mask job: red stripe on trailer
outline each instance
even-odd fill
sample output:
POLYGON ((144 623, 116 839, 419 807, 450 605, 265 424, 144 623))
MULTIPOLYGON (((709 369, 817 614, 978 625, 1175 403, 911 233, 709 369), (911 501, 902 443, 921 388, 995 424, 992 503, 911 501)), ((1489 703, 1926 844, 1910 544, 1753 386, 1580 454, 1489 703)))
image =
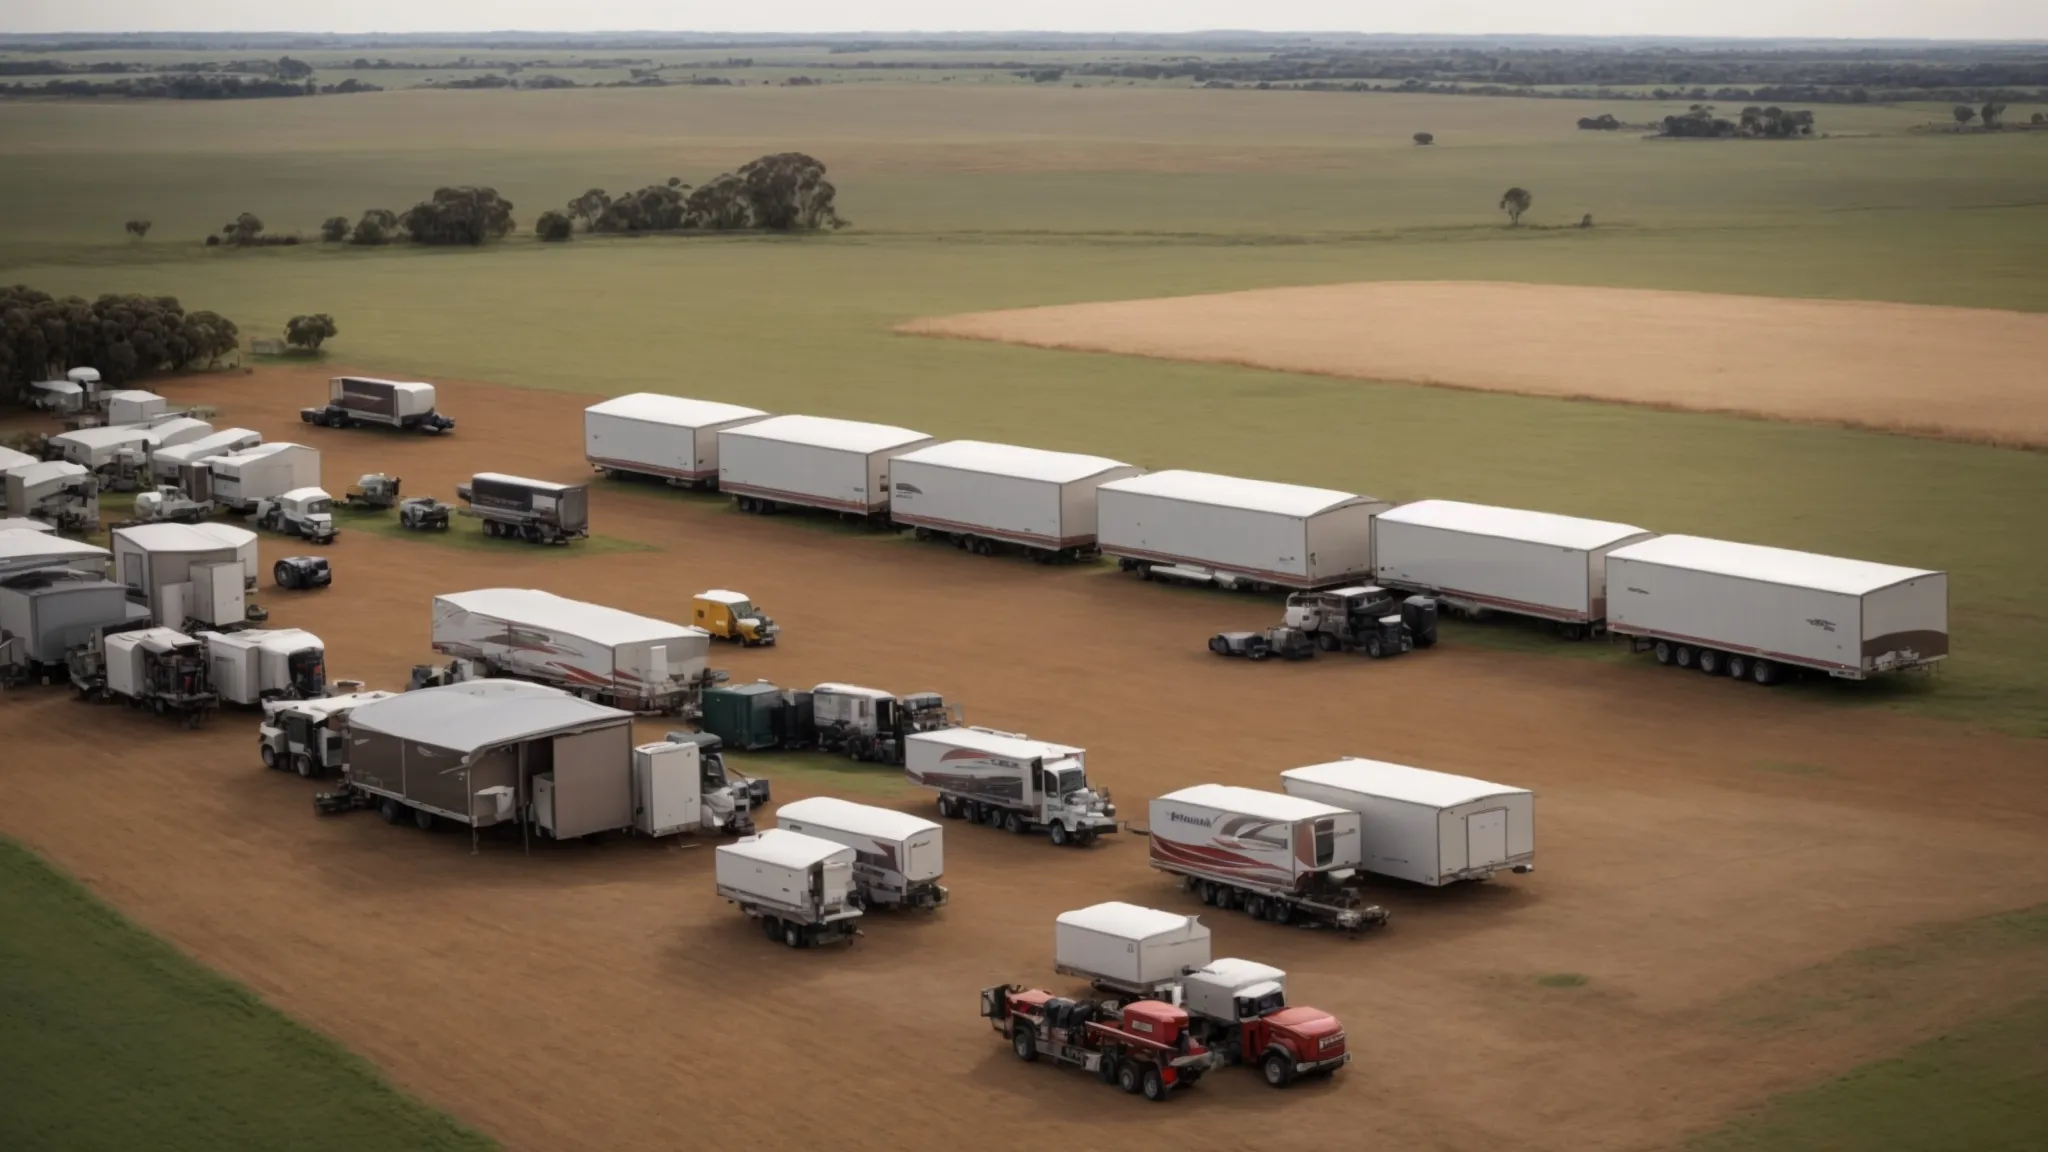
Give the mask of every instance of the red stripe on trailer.
POLYGON ((637 462, 633 462, 604 457, 586 456, 587 462, 594 466, 602 466, 611 467, 623 471, 654 475, 670 476, 689 479, 703 479, 717 476, 717 470, 678 470, 637 462))
POLYGON ((860 502, 834 500, 827 498, 763 487, 731 483, 722 481, 720 487, 723 493, 756 495, 794 504, 869 514, 880 509, 882 505, 871 506, 860 502))

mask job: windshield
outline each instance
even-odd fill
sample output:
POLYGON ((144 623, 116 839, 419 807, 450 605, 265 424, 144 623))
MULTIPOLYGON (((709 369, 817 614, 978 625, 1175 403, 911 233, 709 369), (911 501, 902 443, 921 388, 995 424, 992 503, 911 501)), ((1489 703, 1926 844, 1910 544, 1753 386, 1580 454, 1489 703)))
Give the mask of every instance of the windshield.
POLYGON ((305 507, 306 514, 322 514, 331 512, 332 504, 331 500, 322 498, 308 501, 305 507))
POLYGON ((742 618, 753 615, 755 611, 749 600, 734 601, 728 605, 730 613, 735 617, 742 618))
POLYGON ((1265 994, 1255 997, 1242 997, 1238 999, 1239 1019, 1260 1018, 1286 1008, 1284 992, 1277 988, 1265 994))
POLYGON ((1050 771, 1055 794, 1062 796, 1085 790, 1087 786, 1084 770, 1078 767, 1069 767, 1050 771))

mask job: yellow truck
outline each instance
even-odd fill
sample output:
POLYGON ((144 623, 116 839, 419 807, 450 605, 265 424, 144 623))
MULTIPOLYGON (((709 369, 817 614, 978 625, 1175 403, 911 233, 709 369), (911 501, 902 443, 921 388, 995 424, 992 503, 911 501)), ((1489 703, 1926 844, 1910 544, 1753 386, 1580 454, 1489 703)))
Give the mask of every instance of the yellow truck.
POLYGON ((714 638, 728 640, 747 646, 767 646, 775 643, 780 628, 769 616, 755 607, 746 595, 732 591, 715 589, 699 593, 694 599, 693 624, 707 632, 714 638))

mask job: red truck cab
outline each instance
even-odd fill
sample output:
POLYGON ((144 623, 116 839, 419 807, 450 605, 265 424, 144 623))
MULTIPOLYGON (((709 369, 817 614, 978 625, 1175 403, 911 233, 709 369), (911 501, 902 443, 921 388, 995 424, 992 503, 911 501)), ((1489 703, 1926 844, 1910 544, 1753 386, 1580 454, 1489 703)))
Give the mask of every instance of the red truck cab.
POLYGON ((1249 1061, 1255 1059, 1268 1083, 1280 1088, 1297 1077, 1332 1072, 1349 1061, 1346 1035, 1340 1020, 1318 1008, 1289 1006, 1243 1022, 1243 1047, 1249 1061))
POLYGON ((1345 1031, 1338 1019, 1316 1008, 1287 1005, 1284 971, 1241 959, 1220 959, 1187 974, 1182 986, 1183 1000, 1191 1013, 1198 1036, 1210 1040, 1226 1060, 1257 1066, 1270 1085, 1280 1088, 1303 1076, 1327 1075, 1349 1061, 1345 1031))

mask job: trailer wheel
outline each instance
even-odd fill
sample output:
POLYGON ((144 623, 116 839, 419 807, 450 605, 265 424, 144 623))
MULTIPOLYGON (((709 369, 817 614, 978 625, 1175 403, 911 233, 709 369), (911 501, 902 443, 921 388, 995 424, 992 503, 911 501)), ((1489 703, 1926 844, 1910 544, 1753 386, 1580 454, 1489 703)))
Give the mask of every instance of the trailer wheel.
POLYGON ((436 815, 425 809, 417 808, 412 811, 416 827, 422 831, 432 832, 436 823, 436 815))
POLYGON ((1198 897, 1204 905, 1212 906, 1216 905, 1217 887, 1214 883, 1207 881, 1197 881, 1196 888, 1198 897))
POLYGON ((292 767, 298 776, 309 779, 315 775, 313 762, 308 754, 302 753, 292 756, 292 767))
POLYGON ((948 797, 941 795, 938 799, 937 803, 938 811, 942 818, 948 819, 953 818, 954 814, 951 802, 948 797))
POLYGON ((1316 632, 1315 636, 1317 648, 1325 652, 1333 652, 1338 650, 1340 643, 1335 636, 1324 632, 1316 632))
POLYGON ((1148 1064, 1144 1070, 1141 1082, 1141 1090, 1144 1097, 1153 1102, 1165 1102, 1170 1096, 1170 1087, 1165 1083, 1162 1073, 1156 1065, 1148 1064))
POLYGON ((1266 902, 1264 897, 1255 894, 1246 896, 1243 907, 1246 913, 1254 919, 1263 919, 1265 915, 1266 902))
POLYGON ((1022 834, 1026 829, 1024 820, 1020 813, 1013 811, 1008 811, 1003 818, 1003 827, 1013 834, 1022 834))
POLYGON ((1013 1028, 1012 1036, 1013 1048, 1018 1059, 1025 1062, 1033 1062, 1038 1058, 1034 1033, 1027 1028, 1013 1028))
POLYGON ((1727 661, 1727 672, 1730 677, 1739 680, 1747 679, 1751 670, 1747 657, 1740 654, 1729 654, 1727 661))
POLYGON ((380 799, 378 808, 380 816, 389 824, 395 825, 402 819, 404 808, 395 800, 389 797, 384 797, 380 799))
POLYGON ((1771 686, 1779 681, 1779 670, 1776 664, 1767 660, 1757 659, 1751 669, 1751 678, 1754 683, 1763 686, 1771 686))
POLYGON ((1293 1073, 1293 1061, 1282 1052, 1275 1051, 1268 1054, 1262 1062, 1261 1068, 1264 1079, 1269 1086, 1276 1088, 1284 1088, 1291 1082, 1293 1073))
POLYGON ((1654 658, 1659 665, 1670 665, 1673 660, 1673 648, 1668 642, 1660 640, 1655 643, 1653 650, 1654 658))
POLYGON ((764 916, 760 922, 767 938, 773 941, 780 941, 782 934, 782 924, 778 917, 771 916, 764 916))
POLYGON ((1132 1063, 1120 1061, 1116 1070, 1116 1081, 1119 1087, 1126 1093, 1135 1094, 1141 1090, 1141 1079, 1138 1068, 1132 1063))
POLYGON ((1698 653, 1698 669, 1709 676, 1716 676, 1721 673, 1723 666, 1722 654, 1715 650, 1709 649, 1701 649, 1698 653))
POLYGON ((1049 826, 1049 836, 1053 845, 1059 847, 1064 847, 1069 843, 1070 837, 1064 825, 1056 821, 1049 826))
POLYGON ((1574 642, 1582 640, 1585 635, 1584 627, 1578 623, 1565 623, 1560 625, 1560 631, 1563 639, 1574 642))
POLYGON ((1291 922, 1293 910, 1292 906, 1283 900, 1276 899, 1269 902, 1267 919, 1276 924, 1285 925, 1291 922))
POLYGON ((804 948, 808 942, 802 926, 793 922, 786 922, 783 927, 783 941, 786 946, 795 949, 804 948))
POLYGON ((1673 662, 1677 668, 1688 669, 1694 668, 1696 652, 1691 646, 1680 644, 1673 651, 1673 662))
MULTIPOLYGON (((260 758, 265 768, 271 770, 278 769, 277 755, 273 747, 266 743, 259 747, 260 758)), ((85 694, 82 688, 79 693, 82 699, 85 694)))

